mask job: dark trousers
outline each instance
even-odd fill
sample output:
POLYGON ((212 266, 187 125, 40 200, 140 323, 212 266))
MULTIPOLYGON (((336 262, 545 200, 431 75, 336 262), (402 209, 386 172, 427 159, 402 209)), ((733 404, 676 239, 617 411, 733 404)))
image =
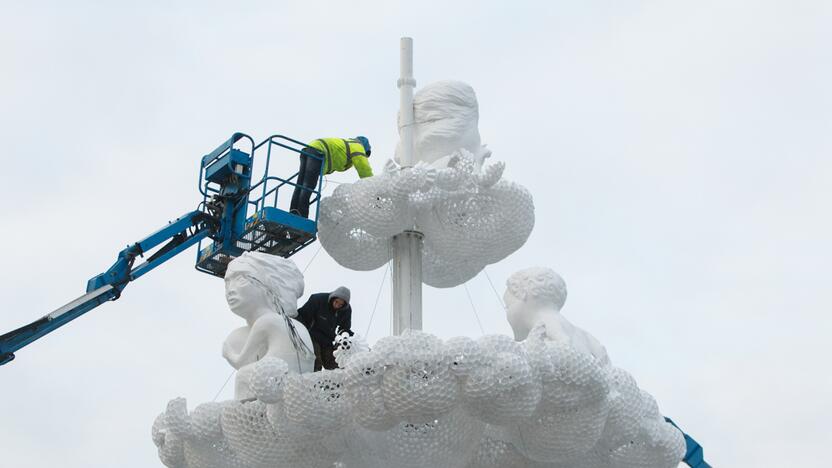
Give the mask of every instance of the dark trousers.
MULTIPOLYGON (((310 199, 318 184, 321 172, 321 166, 324 161, 301 154, 300 157, 300 165, 296 183, 299 185, 295 187, 290 206, 290 212, 308 218, 310 199)), ((322 156, 322 152, 317 154, 322 156)), ((309 149, 304 150, 309 152, 309 149)))
POLYGON ((334 348, 328 347, 323 347, 317 342, 313 341, 313 345, 316 357, 314 367, 314 371, 319 371, 323 368, 331 370, 338 368, 334 355, 334 348))

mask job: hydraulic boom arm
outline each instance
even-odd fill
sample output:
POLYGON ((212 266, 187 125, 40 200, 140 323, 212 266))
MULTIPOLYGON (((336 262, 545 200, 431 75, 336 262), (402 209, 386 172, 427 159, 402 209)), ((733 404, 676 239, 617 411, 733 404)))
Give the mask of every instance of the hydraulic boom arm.
POLYGON ((36 321, 0 336, 0 366, 15 359, 16 351, 102 304, 117 299, 128 284, 195 244, 200 244, 196 266, 197 270, 219 277, 224 276, 228 262, 247 251, 256 251, 288 257, 313 242, 317 232, 317 205, 314 219, 296 216, 277 208, 281 186, 293 191, 297 188, 311 191, 315 196, 313 203, 320 199, 323 168, 316 188, 297 186, 297 173, 284 178, 269 174, 269 164, 275 152, 288 150, 302 156, 323 160, 319 154, 310 152, 303 142, 281 135, 274 135, 258 144, 247 134, 234 133, 231 137, 201 159, 198 188, 204 199, 199 209, 186 214, 120 252, 115 263, 108 270, 88 280, 85 294, 36 321), (265 157, 262 177, 252 182, 253 156, 257 150, 265 157), (146 261, 133 267, 136 259, 147 255, 146 261), (207 240, 207 248, 201 248, 201 240, 207 240), (237 146, 251 145, 244 150, 237 146))
POLYGON ((201 211, 194 211, 175 220, 144 239, 129 246, 118 254, 116 262, 105 272, 90 279, 87 285, 87 293, 81 296, 36 321, 0 336, 0 365, 7 363, 14 359, 14 353, 21 348, 62 326, 105 302, 118 299, 121 293, 128 284, 206 237, 214 228, 215 222, 209 215, 201 211), (133 267, 136 258, 168 241, 138 266, 133 267))

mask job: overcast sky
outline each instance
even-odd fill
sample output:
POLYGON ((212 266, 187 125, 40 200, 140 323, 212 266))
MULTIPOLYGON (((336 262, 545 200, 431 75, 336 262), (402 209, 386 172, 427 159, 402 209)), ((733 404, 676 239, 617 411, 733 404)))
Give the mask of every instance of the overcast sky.
MULTIPOLYGON (((531 2, 178 2, 0 2, 0 141, 2 285, 0 333, 30 322, 83 293, 87 279, 109 268, 119 250, 196 206, 198 160, 237 130, 261 139, 278 132, 301 139, 365 134, 373 141, 373 167, 378 171, 395 149, 399 36, 415 38, 415 74, 419 85, 450 78, 471 83, 479 96, 481 138, 507 166, 506 177, 525 185, 535 196, 536 227, 525 247, 487 270, 500 295, 511 272, 533 265, 553 267, 570 287, 564 315, 602 340, 615 364, 628 370, 658 401, 661 409, 701 442, 714 467, 825 467, 832 442, 829 356, 832 169, 832 3, 821 1, 583 1, 531 2)), ((117 302, 106 304, 18 353, 18 359, 0 370, 0 465, 11 467, 161 467, 149 434, 152 421, 172 397, 186 396, 190 407, 213 399, 232 371, 219 354, 223 339, 243 322, 227 310, 221 281, 193 270, 193 249, 132 284, 117 302)), ((383 286, 374 320, 369 320, 385 271, 351 272, 334 263, 316 244, 294 257, 306 274, 307 294, 344 285, 353 289, 354 327, 374 341, 389 332, 389 279, 383 286)), ((442 337, 482 334, 464 289, 424 289, 424 329, 442 337)), ((467 283, 486 334, 511 332, 484 273, 467 283)), ((352 181, 356 174, 336 174, 334 181, 352 181)), ((231 398, 231 383, 217 397, 231 398)))

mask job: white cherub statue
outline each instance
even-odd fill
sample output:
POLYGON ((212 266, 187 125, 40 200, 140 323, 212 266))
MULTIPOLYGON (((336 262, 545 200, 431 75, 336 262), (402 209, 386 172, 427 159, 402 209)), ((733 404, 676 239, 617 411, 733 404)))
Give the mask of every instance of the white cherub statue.
POLYGON ((533 267, 516 272, 509 277, 506 283, 507 288, 504 294, 508 320, 513 330, 516 342, 525 340, 533 329, 543 331, 546 339, 568 345, 579 351, 593 356, 598 359, 605 365, 609 364, 609 359, 605 349, 597 339, 587 332, 569 322, 560 312, 565 302, 567 295, 566 283, 552 268, 533 267))
POLYGON ((223 344, 222 355, 238 371, 235 382, 235 398, 239 400, 250 398, 254 396, 248 386, 255 363, 266 356, 275 357, 286 361, 290 372, 301 373, 313 371, 314 361, 313 346, 308 332, 304 325, 292 317, 297 317, 297 300, 303 294, 304 286, 303 275, 292 260, 259 252, 247 252, 229 263, 225 276, 226 299, 232 312, 246 320, 246 325, 231 332, 223 344))

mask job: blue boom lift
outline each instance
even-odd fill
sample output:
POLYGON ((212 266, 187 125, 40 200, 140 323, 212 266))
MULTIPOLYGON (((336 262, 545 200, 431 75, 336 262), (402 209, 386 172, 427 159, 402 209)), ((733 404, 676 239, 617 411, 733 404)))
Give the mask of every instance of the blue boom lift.
POLYGON ((201 159, 198 188, 204 199, 197 209, 178 218, 147 237, 130 245, 118 254, 116 261, 108 270, 88 280, 85 294, 34 322, 0 336, 0 365, 10 362, 18 350, 105 302, 118 299, 127 285, 193 245, 198 244, 196 269, 222 278, 230 261, 247 251, 256 251, 288 257, 315 241, 323 168, 316 188, 312 189, 315 208, 313 220, 297 216, 277 208, 280 188, 295 189, 298 173, 286 179, 269 175, 272 153, 285 150, 321 160, 321 156, 301 142, 282 135, 274 135, 257 144, 249 135, 235 132, 231 138, 201 159), (252 184, 252 175, 255 153, 261 156, 265 153, 265 165, 262 177, 252 184), (144 262, 134 267, 137 257, 144 258, 144 262))

